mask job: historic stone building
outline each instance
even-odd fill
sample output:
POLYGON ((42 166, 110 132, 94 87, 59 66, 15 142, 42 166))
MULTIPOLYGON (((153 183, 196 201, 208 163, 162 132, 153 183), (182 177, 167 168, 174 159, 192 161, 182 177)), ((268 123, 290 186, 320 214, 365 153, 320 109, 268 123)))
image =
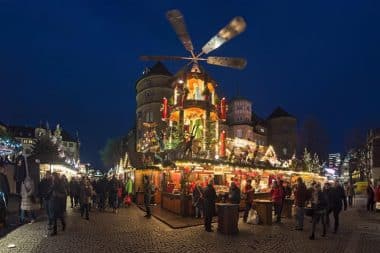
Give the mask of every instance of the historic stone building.
POLYGON ((258 145, 265 146, 268 144, 267 141, 265 122, 254 113, 252 109, 252 103, 250 100, 243 98, 234 98, 229 102, 228 109, 227 133, 229 138, 240 138, 249 140, 257 143, 258 145))
POLYGON ((59 124, 58 124, 53 132, 48 126, 46 127, 39 126, 39 127, 8 126, 7 127, 7 132, 14 138, 22 144, 23 148, 23 152, 28 155, 32 154, 34 144, 39 138, 44 137, 49 137, 52 141, 58 145, 59 151, 61 157, 65 158, 67 162, 74 165, 79 162, 79 158, 80 154, 79 152, 80 146, 79 140, 73 137, 66 131, 61 128, 59 124))
POLYGON ((290 159, 296 153, 297 137, 297 119, 293 116, 280 107, 277 107, 267 119, 266 122, 268 130, 268 143, 273 146, 277 154, 280 159, 290 159))
POLYGON ((380 128, 376 128, 378 129, 371 129, 368 134, 367 139, 367 144, 368 154, 367 154, 369 165, 370 171, 371 169, 372 177, 376 180, 380 180, 380 128))
POLYGON ((136 100, 137 104, 136 113, 136 127, 137 149, 139 151, 142 137, 143 138, 144 133, 143 129, 147 127, 146 123, 150 123, 157 124, 157 129, 161 129, 164 125, 166 123, 162 121, 161 112, 162 101, 164 97, 169 99, 173 94, 173 90, 171 81, 172 79, 172 75, 161 62, 157 62, 154 66, 145 70, 142 77, 136 82, 136 100))
POLYGON ((229 102, 228 107, 228 122, 227 120, 229 126, 228 137, 235 138, 235 137, 249 140, 253 141, 253 137, 252 114, 252 104, 249 100, 242 98, 235 98, 229 102))

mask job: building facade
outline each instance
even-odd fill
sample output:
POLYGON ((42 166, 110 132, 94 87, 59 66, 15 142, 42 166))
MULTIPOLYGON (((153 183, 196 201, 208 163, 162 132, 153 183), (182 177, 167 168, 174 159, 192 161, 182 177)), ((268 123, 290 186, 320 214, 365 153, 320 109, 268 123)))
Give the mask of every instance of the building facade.
POLYGON ((370 170, 372 174, 373 179, 378 180, 380 180, 380 128, 376 128, 378 129, 374 129, 370 130, 367 137, 368 159, 370 170))
POLYGON ((36 142, 39 138, 46 137, 50 138, 56 145, 57 143, 59 153, 62 158, 65 158, 66 162, 73 164, 78 163, 80 159, 80 144, 78 139, 74 138, 66 131, 61 128, 59 123, 53 131, 48 127, 41 127, 43 126, 35 127, 11 126, 7 126, 7 132, 14 138, 21 143, 23 147, 23 151, 26 155, 30 155, 33 151, 33 147, 36 142))
POLYGON ((162 102, 163 98, 170 98, 173 94, 173 90, 171 81, 172 79, 172 75, 160 61, 152 67, 145 70, 142 77, 136 82, 136 101, 137 105, 136 112, 136 139, 137 151, 140 151, 144 148, 142 143, 145 138, 144 133, 144 129, 148 127, 150 123, 156 124, 157 129, 161 129, 165 127, 165 122, 162 121, 161 110, 162 102))
POLYGON ((255 114, 252 109, 252 103, 250 100, 243 98, 234 98, 229 102, 228 109, 228 117, 225 128, 229 138, 239 138, 248 140, 252 141, 261 146, 268 146, 266 128, 265 124, 262 119, 255 114))
POLYGON ((279 158, 286 160, 290 159, 296 154, 297 140, 297 119, 293 116, 280 107, 277 107, 273 112, 267 119, 266 121, 268 129, 268 143, 273 146, 279 158))

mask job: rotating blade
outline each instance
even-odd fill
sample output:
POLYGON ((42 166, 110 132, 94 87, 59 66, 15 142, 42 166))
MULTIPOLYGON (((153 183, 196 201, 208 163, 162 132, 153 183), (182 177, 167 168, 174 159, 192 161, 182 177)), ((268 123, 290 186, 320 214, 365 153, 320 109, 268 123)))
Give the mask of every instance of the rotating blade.
POLYGON ((182 43, 187 51, 191 52, 193 56, 193 47, 192 42, 188 33, 186 27, 185 21, 182 14, 179 10, 175 9, 171 10, 166 13, 166 16, 168 20, 171 24, 179 39, 182 43))
POLYGON ((242 17, 235 17, 235 18, 231 20, 231 22, 222 29, 203 46, 202 51, 203 54, 207 54, 223 45, 224 44, 244 31, 246 27, 246 23, 242 17))
POLYGON ((189 57, 173 56, 140 56, 140 60, 145 61, 160 61, 171 60, 169 61, 178 60, 191 60, 193 59, 189 57))
POLYGON ((221 66, 234 68, 239 69, 243 69, 246 67, 247 63, 247 61, 243 58, 239 58, 221 57, 208 57, 207 59, 207 63, 209 64, 221 66))

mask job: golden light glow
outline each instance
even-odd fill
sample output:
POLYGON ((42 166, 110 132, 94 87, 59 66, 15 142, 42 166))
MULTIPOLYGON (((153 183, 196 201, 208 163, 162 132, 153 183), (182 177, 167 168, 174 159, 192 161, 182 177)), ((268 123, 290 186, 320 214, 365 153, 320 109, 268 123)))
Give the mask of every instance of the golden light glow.
POLYGON ((203 94, 203 93, 205 89, 204 80, 203 80, 199 78, 191 78, 187 80, 187 87, 188 91, 189 91, 187 95, 187 99, 192 100, 204 100, 205 98, 203 94))

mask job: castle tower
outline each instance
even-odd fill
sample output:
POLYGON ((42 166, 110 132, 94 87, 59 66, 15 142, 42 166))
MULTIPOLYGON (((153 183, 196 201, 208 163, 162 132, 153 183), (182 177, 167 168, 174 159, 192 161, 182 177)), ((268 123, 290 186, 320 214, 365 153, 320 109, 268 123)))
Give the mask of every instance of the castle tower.
POLYGON ((141 78, 136 83, 136 100, 137 104, 136 113, 136 145, 137 151, 142 151, 142 143, 146 137, 148 129, 147 128, 147 124, 154 125, 157 130, 162 129, 166 126, 161 117, 161 105, 163 97, 169 98, 173 95, 173 91, 171 84, 172 75, 161 62, 157 62, 154 66, 145 70, 141 78))
POLYGON ((229 102, 228 119, 228 123, 230 127, 229 138, 240 138, 249 140, 253 140, 252 112, 252 103, 248 99, 242 98, 235 98, 229 102))
POLYGON ((280 107, 277 107, 267 119, 268 133, 268 144, 273 146, 277 154, 280 159, 289 159, 296 153, 297 135, 297 119, 293 116, 280 107))

